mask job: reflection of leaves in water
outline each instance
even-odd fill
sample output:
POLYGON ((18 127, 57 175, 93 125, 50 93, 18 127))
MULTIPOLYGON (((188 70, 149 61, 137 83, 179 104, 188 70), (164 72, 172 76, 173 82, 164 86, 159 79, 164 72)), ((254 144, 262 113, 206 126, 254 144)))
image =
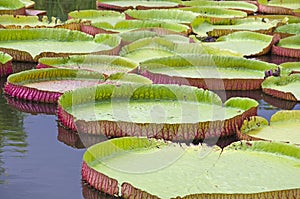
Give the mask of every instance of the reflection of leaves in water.
POLYGON ((76 10, 91 9, 95 9, 95 4, 96 6, 95 0, 70 0, 66 1, 54 0, 35 0, 35 8, 38 9, 46 9, 48 18, 49 17, 56 17, 63 21, 67 20, 67 13, 76 10))
MULTIPOLYGON (((5 168, 3 168, 4 161, 5 161, 3 157, 5 152, 5 157, 22 157, 27 151, 26 147, 28 145, 26 141, 27 136, 24 131, 23 126, 23 114, 7 106, 4 96, 0 92, 0 177, 5 173, 5 168)), ((5 182, 0 179, 0 184, 5 182)), ((0 89, 2 89, 3 85, 0 85, 0 89)))

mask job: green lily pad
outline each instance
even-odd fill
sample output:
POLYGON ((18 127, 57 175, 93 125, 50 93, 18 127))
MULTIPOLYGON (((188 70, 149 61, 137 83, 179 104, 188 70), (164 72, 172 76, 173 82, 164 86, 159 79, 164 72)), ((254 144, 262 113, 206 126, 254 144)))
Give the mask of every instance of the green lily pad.
POLYGON ((249 120, 245 121, 241 128, 240 133, 249 136, 249 139, 256 139, 273 141, 284 142, 300 145, 300 138, 299 134, 300 122, 300 110, 294 110, 290 111, 278 111, 272 116, 270 120, 270 125, 265 118, 257 117, 253 117, 249 120))
POLYGON ((300 23, 291 23, 293 24, 288 24, 281 26, 277 28, 276 28, 275 32, 281 33, 292 34, 300 34, 300 23))
POLYGON ((248 18, 257 18, 264 19, 266 21, 271 20, 275 20, 280 21, 284 23, 288 23, 287 22, 290 24, 295 23, 300 23, 300 17, 289 15, 266 15, 260 14, 262 15, 258 15, 248 16, 248 18))
POLYGON ((286 63, 282 63, 281 66, 282 72, 287 75, 295 73, 300 73, 300 62, 284 62, 286 63))
POLYGON ((15 15, 25 15, 25 4, 20 0, 11 0, 7 1, 3 0, 0 3, 0 15, 6 14, 15 15))
POLYGON ((12 57, 9 55, 0 51, 0 77, 6 76, 12 73, 12 57))
POLYGON ((43 69, 37 70, 33 69, 33 70, 24 71, 19 73, 13 74, 8 77, 7 82, 4 89, 5 93, 13 97, 26 100, 50 103, 56 103, 59 97, 65 92, 73 89, 99 84, 104 82, 104 76, 100 74, 95 72, 83 71, 67 69, 43 69))
POLYGON ((189 33, 190 29, 188 26, 181 24, 160 21, 150 20, 125 20, 117 22, 114 26, 106 22, 101 22, 93 23, 92 25, 93 27, 116 33, 119 33, 138 29, 149 28, 155 28, 157 27, 166 29, 172 31, 185 34, 187 35, 189 33))
POLYGON ((240 32, 235 32, 225 36, 220 37, 215 41, 217 42, 207 42, 202 44, 207 45, 218 48, 223 49, 234 51, 241 54, 245 56, 254 56, 263 55, 267 53, 268 53, 271 48, 272 40, 273 37, 268 35, 253 32, 247 31, 238 31, 240 32))
POLYGON ((264 62, 237 57, 231 57, 212 55, 179 55, 177 56, 154 59, 149 60, 141 63, 139 73, 140 74, 151 79, 154 83, 165 84, 180 84, 189 85, 212 90, 253 90, 260 89, 262 81, 264 80, 264 71, 277 68, 277 65, 273 64, 269 64, 264 62))
POLYGON ((278 21, 274 20, 267 22, 263 22, 263 20, 259 18, 234 19, 226 20, 219 22, 214 23, 209 21, 208 19, 205 19, 201 17, 197 17, 192 23, 192 27, 193 31, 194 32, 201 36, 212 36, 217 37, 221 36, 237 31, 252 31, 262 33, 274 32, 272 31, 277 27, 278 21))
POLYGON ((58 58, 51 58, 47 57, 39 59, 39 63, 37 68, 49 68, 47 67, 56 68, 63 68, 76 69, 93 71, 101 73, 107 76, 117 73, 125 73, 133 71, 137 68, 138 64, 130 60, 118 56, 98 55, 76 55, 63 58, 62 57, 58 58))
POLYGON ((247 2, 241 1, 211 1, 203 0, 199 1, 182 1, 182 4, 185 6, 190 6, 195 7, 193 6, 202 7, 220 8, 227 9, 238 10, 245 11, 248 13, 253 13, 257 11, 257 6, 253 4, 247 2))
POLYGON ((33 8, 35 6, 35 2, 31 0, 18 0, 25 5, 25 8, 33 8))
POLYGON ((294 35, 296 36, 291 36, 280 40, 276 45, 273 45, 272 49, 272 53, 276 55, 291 57, 300 58, 300 35, 294 35))
POLYGON ((93 23, 98 22, 108 22, 113 25, 119 21, 125 20, 125 14, 120 12, 105 10, 81 10, 79 11, 75 11, 68 13, 68 17, 71 18, 80 19, 89 20, 93 23))
POLYGON ((193 12, 180 10, 170 9, 151 9, 147 10, 126 10, 125 13, 126 14, 130 17, 135 19, 144 20, 156 20, 169 22, 176 23, 189 24, 196 18, 197 14, 193 12))
POLYGON ((46 29, 28 29, 8 30, 4 29, 0 30, 0 50, 8 53, 12 55, 16 61, 37 61, 39 57, 52 56, 66 56, 74 54, 105 53, 110 53, 112 54, 116 52, 120 43, 120 38, 115 35, 105 35, 107 34, 98 35, 94 38, 91 36, 81 32, 77 31, 72 31, 64 29, 50 29, 44 28, 46 29))
POLYGON ((125 0, 112 0, 114 1, 108 0, 97 0, 96 3, 97 7, 101 9, 110 9, 114 10, 123 11, 129 9, 140 9, 165 8, 175 8, 179 6, 179 0, 125 0))
POLYGON ((138 40, 127 45, 121 48, 120 53, 121 56, 131 59, 138 62, 141 62, 155 58, 169 57, 175 55, 193 54, 197 55, 208 54, 214 54, 232 56, 242 56, 239 54, 231 51, 219 49, 214 47, 206 46, 201 44, 195 43, 189 43, 189 40, 181 36, 171 35, 161 37, 150 37, 143 39, 138 40), (175 39, 178 41, 174 42, 174 40, 175 39), (178 42, 181 40, 183 42, 178 42))
POLYGON ((265 9, 261 10, 259 5, 259 12, 267 13, 280 14, 293 14, 292 10, 295 9, 299 9, 300 7, 300 2, 297 0, 258 0, 258 3, 266 7, 265 9), (290 13, 289 11, 290 9, 290 13))
POLYGON ((262 84, 262 90, 267 94, 280 98, 287 100, 298 101, 300 101, 300 88, 299 90, 300 82, 300 74, 294 74, 289 76, 275 77, 270 77, 265 80, 262 84))
POLYGON ((223 19, 242 18, 247 17, 247 13, 242 11, 232 10, 225 9, 221 8, 207 7, 185 7, 181 8, 178 8, 181 10, 194 12, 195 13, 202 17, 210 18, 211 20, 218 21, 218 19, 222 20, 223 19))
POLYGON ((223 149, 215 146, 207 154, 207 146, 203 145, 193 146, 189 146, 156 140, 143 138, 119 138, 100 143, 92 146, 88 148, 83 157, 82 172, 82 178, 95 188, 111 195, 119 195, 123 198, 165 198, 247 198, 292 198, 292 196, 299 195, 300 159, 300 147, 282 143, 272 143, 259 141, 253 142, 236 142, 223 149), (268 179, 266 182, 266 175, 268 179))
POLYGON ((257 101, 246 98, 232 98, 225 102, 223 106, 220 98, 212 92, 193 87, 173 85, 126 84, 122 84, 118 86, 112 85, 99 85, 93 88, 79 89, 64 94, 59 101, 58 115, 60 121, 66 126, 77 131, 91 134, 104 135, 109 137, 132 136, 144 136, 168 139, 169 140, 189 140, 220 136, 231 135, 234 131, 234 127, 229 124, 234 121, 239 126, 241 119, 256 114, 257 101))

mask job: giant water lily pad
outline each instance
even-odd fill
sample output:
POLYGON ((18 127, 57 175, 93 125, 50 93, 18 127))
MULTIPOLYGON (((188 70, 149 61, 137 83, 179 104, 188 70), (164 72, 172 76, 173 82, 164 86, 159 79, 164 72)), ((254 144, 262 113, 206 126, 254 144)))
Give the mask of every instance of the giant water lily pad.
POLYGON ((53 17, 50 19, 44 15, 41 19, 37 16, 30 16, 16 15, 18 16, 10 15, 0 15, 0 28, 10 29, 31 28, 64 28, 74 30, 80 30, 81 22, 77 20, 69 20, 63 23, 59 20, 53 17))
POLYGON ((91 88, 79 89, 64 94, 59 100, 58 115, 59 119, 65 126, 82 133, 102 135, 109 137, 132 136, 144 136, 168 139, 169 140, 186 140, 201 139, 212 137, 227 136, 233 134, 243 119, 256 114, 257 101, 246 98, 232 98, 225 102, 223 106, 220 98, 212 92, 205 90, 193 87, 173 85, 160 85, 122 84, 118 86, 112 85, 101 85, 91 88))
POLYGON ((47 67, 56 68, 64 68, 77 69, 93 71, 101 73, 107 76, 117 73, 125 73, 130 72, 136 69, 138 65, 138 63, 132 61, 118 56, 98 55, 76 55, 63 58, 50 58, 48 57, 39 59, 39 63, 37 68, 49 68, 47 67))
POLYGON ((233 19, 227 20, 226 20, 219 22, 211 22, 210 20, 202 18, 203 17, 198 17, 192 22, 192 26, 193 32, 194 32, 201 36, 212 36, 217 37, 225 35, 233 32, 240 31, 250 31, 262 33, 269 33, 273 32, 273 28, 274 30, 279 22, 275 20, 269 21, 265 21, 260 18, 233 19))
POLYGON ((271 14, 282 14, 291 15, 295 14, 294 11, 294 9, 298 9, 300 8, 300 4, 298 0, 258 0, 258 12, 262 13, 271 14))
POLYGON ((120 195, 124 198, 165 198, 244 198, 248 199, 253 198, 292 198, 299 195, 300 159, 300 147, 281 143, 272 143, 259 141, 253 142, 236 142, 223 149, 214 146, 208 154, 206 145, 189 146, 143 138, 118 138, 94 145, 87 150, 83 156, 82 173, 82 178, 95 188, 111 195, 120 195))
POLYGON ((175 8, 179 6, 179 0, 112 0, 114 1, 108 0, 97 0, 96 3, 98 9, 108 9, 122 11, 129 9, 143 9, 162 8, 175 8))
POLYGON ((245 120, 243 125, 240 131, 242 138, 244 135, 248 136, 248 139, 257 139, 275 141, 286 142, 295 144, 300 145, 300 138, 299 134, 300 122, 300 110, 294 110, 292 111, 278 111, 272 116, 270 120, 270 125, 265 118, 259 117, 253 117, 249 120, 245 120))
POLYGON ((172 9, 150 9, 148 10, 129 10, 125 11, 126 15, 130 17, 131 18, 142 20, 150 20, 148 19, 163 21, 175 23, 189 24, 196 18, 197 14, 189 11, 185 11, 172 9))
POLYGON ((0 51, 0 77, 2 77, 8 75, 12 73, 12 57, 9 55, 0 51))
POLYGON ((223 49, 234 51, 239 53, 245 56, 257 56, 262 55, 268 53, 272 46, 272 36, 262 34, 248 31, 238 31, 240 32, 235 32, 225 36, 220 37, 215 41, 217 42, 211 42, 203 43, 203 44, 218 48, 223 49))
POLYGON ((20 0, 2 0, 0 3, 0 15, 6 14, 19 15, 25 15, 26 11, 25 10, 25 4, 20 0))
POLYGON ((300 23, 291 23, 293 24, 288 24, 281 26, 277 28, 276 28, 275 32, 281 33, 284 34, 289 34, 291 35, 300 34, 300 23))
POLYGON ((68 13, 68 17, 71 18, 80 19, 89 20, 93 23, 98 22, 110 22, 108 23, 114 24, 119 21, 124 20, 125 20, 125 14, 114 11, 104 10, 78 10, 80 11, 75 11, 68 13))
POLYGON ((199 1, 182 1, 182 4, 185 6, 193 6, 202 7, 219 8, 228 9, 245 11, 246 12, 250 14, 251 13, 253 13, 257 11, 257 6, 253 4, 243 1, 214 1, 203 0, 199 1))
POLYGON ((65 92, 73 89, 99 84, 104 82, 104 76, 99 74, 95 72, 83 71, 67 69, 41 69, 39 70, 30 70, 10 75, 7 80, 7 82, 4 89, 6 94, 16 98, 34 101, 50 103, 56 103, 59 97, 65 92))
POLYGON ((214 54, 232 56, 241 56, 240 54, 231 51, 220 49, 213 47, 203 45, 196 43, 191 43, 184 37, 172 35, 174 36, 169 35, 164 37, 150 37, 143 39, 138 40, 127 45, 121 48, 120 53, 121 56, 134 60, 138 62, 141 62, 155 58, 169 57, 175 55, 193 54, 195 55, 210 54, 214 54), (175 42, 174 40, 178 40, 175 42))
POLYGON ((273 96, 287 100, 298 101, 300 101, 300 88, 299 90, 300 82, 300 74, 294 74, 289 76, 275 77, 270 77, 265 80, 262 84, 262 88, 265 93, 273 96))
POLYGON ((300 35, 296 35, 294 36, 288 37, 280 40, 276 45, 273 45, 272 49, 272 53, 277 55, 291 57, 300 58, 300 35))
POLYGON ((151 79, 154 83, 167 84, 173 84, 173 83, 186 85, 190 85, 212 90, 253 90, 261 88, 261 84, 264 79, 264 70, 275 69, 278 65, 270 64, 264 62, 237 57, 229 57, 213 55, 179 55, 177 56, 169 57, 149 60, 141 63, 140 74, 151 79))
POLYGON ((182 7, 184 8, 180 8, 180 10, 189 11, 193 12, 199 16, 201 17, 208 18, 212 21, 217 22, 217 21, 221 21, 225 19, 242 18, 247 17, 247 13, 242 11, 233 10, 229 10, 220 8, 204 7, 182 7))
POLYGON ((105 22, 99 22, 93 23, 91 27, 97 29, 91 31, 87 30, 90 34, 94 34, 103 32, 112 33, 120 33, 139 29, 150 28, 162 28, 179 33, 185 34, 186 35, 190 32, 190 28, 188 26, 181 24, 174 23, 161 21, 151 20, 124 20, 118 22, 114 25, 109 24, 111 23, 105 22))
POLYGON ((16 61, 37 61, 39 57, 52 56, 66 56, 74 54, 85 54, 94 53, 113 54, 118 52, 118 48, 120 43, 120 38, 115 35, 107 35, 105 34, 99 35, 94 38, 91 36, 81 32, 77 31, 72 31, 64 29, 54 29, 46 28, 44 29, 24 29, 12 30, 4 29, 0 30, 0 50, 11 54, 16 61))
POLYGON ((286 63, 282 63, 281 66, 282 72, 288 75, 291 74, 296 73, 300 73, 300 62, 284 62, 286 63))

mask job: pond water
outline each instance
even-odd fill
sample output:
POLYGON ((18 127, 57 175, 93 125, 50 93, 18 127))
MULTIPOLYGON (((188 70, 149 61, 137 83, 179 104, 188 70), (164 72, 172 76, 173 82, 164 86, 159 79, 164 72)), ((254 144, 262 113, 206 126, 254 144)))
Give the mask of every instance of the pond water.
MULTIPOLYGON (((28 198, 35 199, 86 198, 108 198, 107 196, 101 195, 88 187, 81 182, 81 169, 82 157, 85 150, 83 146, 88 146, 99 141, 99 137, 85 137, 84 145, 78 136, 59 127, 55 113, 56 105, 38 104, 12 99, 3 95, 2 88, 7 79, 1 77, 0 82, 0 189, 0 198, 7 199, 20 199, 28 198)), ((265 95, 258 91, 247 92, 219 92, 223 100, 232 96, 247 96, 256 99, 259 103, 258 115, 266 117, 268 119, 277 111, 283 109, 300 109, 300 104, 296 103, 279 100, 265 95)), ((57 0, 36 0, 36 9, 47 9, 49 15, 59 16, 62 20, 66 19, 66 13, 76 9, 80 9, 95 8, 95 0, 76 1, 74 0, 63 1, 57 0)), ((21 63, 14 63, 15 71, 32 68, 36 65, 21 63)), ((261 59, 272 62, 278 62, 279 58, 267 56, 261 59)))

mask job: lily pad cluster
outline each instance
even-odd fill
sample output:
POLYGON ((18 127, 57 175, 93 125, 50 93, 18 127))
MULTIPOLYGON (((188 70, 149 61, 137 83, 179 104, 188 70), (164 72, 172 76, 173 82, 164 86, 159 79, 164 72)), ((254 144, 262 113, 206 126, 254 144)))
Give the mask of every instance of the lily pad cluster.
POLYGON ((280 98, 295 103, 300 100, 300 62, 286 63, 279 65, 257 60, 261 55, 272 54, 287 57, 299 58, 299 2, 295 0, 224 1, 196 0, 187 1, 171 0, 113 0, 96 0, 97 10, 78 10, 68 13, 69 20, 62 22, 54 18, 29 16, 26 10, 34 5, 31 1, 23 0, 0 1, 0 76, 8 76, 4 89, 9 104, 23 111, 33 109, 37 113, 57 114, 59 122, 59 140, 75 148, 90 146, 84 154, 82 168, 82 179, 97 190, 111 195, 126 198, 286 198, 299 195, 299 143, 297 131, 300 116, 298 111, 281 111, 272 116, 270 121, 257 115, 258 101, 239 95, 223 101, 217 93, 224 91, 262 92, 272 99, 280 98), (193 144, 207 140, 228 139, 233 136, 242 141, 223 147, 193 144), (14 73, 12 61, 22 63, 29 62, 36 63, 35 69, 14 73), (52 105, 50 110, 36 103, 52 105), (266 176, 271 179, 265 183, 266 176))

